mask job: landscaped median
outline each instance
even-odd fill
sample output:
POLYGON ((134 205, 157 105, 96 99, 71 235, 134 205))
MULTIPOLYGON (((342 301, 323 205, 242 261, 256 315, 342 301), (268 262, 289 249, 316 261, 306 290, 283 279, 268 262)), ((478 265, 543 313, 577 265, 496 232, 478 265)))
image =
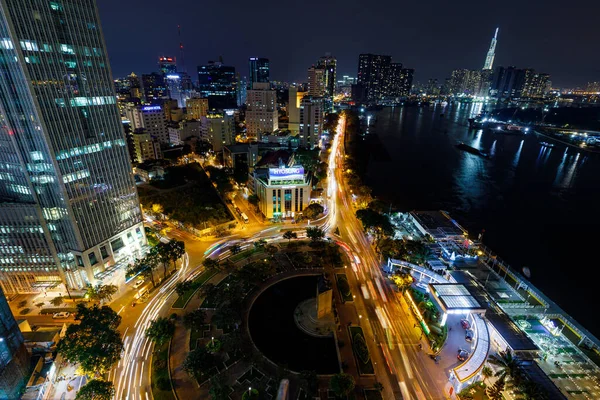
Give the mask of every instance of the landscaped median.
POLYGON ((374 374, 374 369, 373 365, 371 361, 369 352, 362 328, 357 326, 352 326, 348 328, 349 332, 352 342, 352 348, 354 353, 358 368, 360 375, 370 374, 374 374))
POLYGON ((151 382, 152 392, 154 400, 175 400, 172 387, 170 376, 168 362, 169 364, 169 348, 170 340, 168 342, 159 346, 155 345, 154 351, 152 355, 151 382))
POLYGON ((215 275, 217 272, 208 270, 198 276, 192 283, 192 287, 180 296, 178 298, 173 304, 172 308, 177 309, 182 309, 186 306, 190 299, 194 294, 201 286, 215 275))
POLYGON ((345 303, 346 302, 353 301, 353 296, 347 279, 346 275, 342 273, 337 273, 339 274, 336 274, 337 287, 343 302, 345 303))

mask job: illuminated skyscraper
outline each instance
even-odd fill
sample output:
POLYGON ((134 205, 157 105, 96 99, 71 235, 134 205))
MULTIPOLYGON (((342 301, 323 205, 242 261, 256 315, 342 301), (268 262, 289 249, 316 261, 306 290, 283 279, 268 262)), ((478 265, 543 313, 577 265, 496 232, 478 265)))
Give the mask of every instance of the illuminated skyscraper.
POLYGON ((493 68, 493 64, 495 56, 495 50, 497 42, 497 37, 499 29, 500 28, 497 28, 494 36, 492 39, 489 50, 486 57, 485 63, 483 69, 486 70, 490 70, 493 68))
POLYGON ((64 281, 70 288, 80 288, 104 278, 106 268, 117 269, 132 260, 146 243, 139 202, 130 164, 125 137, 116 100, 110 68, 95 0, 24 0, 14 1, 0 0, 0 170, 0 283, 5 293, 36 292, 64 281))
POLYGON ((334 95, 336 86, 336 66, 337 62, 335 57, 328 53, 320 58, 316 65, 324 70, 323 78, 324 82, 325 95, 332 97, 334 95))
POLYGON ((176 61, 175 57, 159 57, 158 66, 159 66, 159 70, 165 75, 177 73, 177 70, 176 61))
POLYGON ((249 60, 249 78, 248 85, 251 90, 254 83, 268 83, 269 81, 270 68, 269 65, 269 59, 264 58, 251 57, 249 60))
POLYGON ((198 66, 198 87, 201 97, 208 98, 210 109, 231 109, 237 107, 237 80, 235 67, 224 65, 220 60, 219 62, 209 61, 207 65, 198 66))

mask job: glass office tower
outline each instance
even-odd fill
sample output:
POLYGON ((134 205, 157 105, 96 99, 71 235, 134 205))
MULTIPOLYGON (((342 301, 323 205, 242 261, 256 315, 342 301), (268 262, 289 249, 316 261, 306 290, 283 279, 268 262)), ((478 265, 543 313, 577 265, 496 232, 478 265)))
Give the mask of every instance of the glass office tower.
POLYGON ((105 271, 114 269, 129 261, 138 254, 146 243, 138 197, 127 152, 126 141, 117 106, 112 78, 95 0, 0 0, 0 284, 6 293, 41 291, 62 282, 73 288, 80 288, 105 276, 105 271))
POLYGON ((23 337, 15 320, 12 314, 6 299, 0 288, 0 399, 15 399, 20 398, 20 392, 24 385, 29 373, 29 357, 26 350, 23 337))

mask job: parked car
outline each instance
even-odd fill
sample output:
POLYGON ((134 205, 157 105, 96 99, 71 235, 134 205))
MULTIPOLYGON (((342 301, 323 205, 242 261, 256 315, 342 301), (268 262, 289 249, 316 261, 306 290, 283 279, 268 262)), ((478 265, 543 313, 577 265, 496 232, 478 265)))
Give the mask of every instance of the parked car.
POLYGON ((70 312, 68 312, 64 311, 66 312, 62 312, 54 313, 53 315, 53 319, 61 319, 68 318, 70 316, 70 312))
POLYGON ((135 288, 137 289, 138 288, 142 285, 143 285, 145 281, 142 279, 140 279, 135 282, 134 287, 135 288))
POLYGON ((474 334, 473 330, 469 329, 467 329, 465 333, 465 339, 466 341, 471 342, 473 340, 474 334))
POLYGON ((458 355, 457 357, 459 361, 464 361, 468 358, 469 354, 469 353, 467 350, 458 348, 460 349, 458 351, 458 355))
POLYGON ((460 322, 463 329, 469 329, 471 328, 470 323, 468 320, 464 319, 463 318, 460 322))

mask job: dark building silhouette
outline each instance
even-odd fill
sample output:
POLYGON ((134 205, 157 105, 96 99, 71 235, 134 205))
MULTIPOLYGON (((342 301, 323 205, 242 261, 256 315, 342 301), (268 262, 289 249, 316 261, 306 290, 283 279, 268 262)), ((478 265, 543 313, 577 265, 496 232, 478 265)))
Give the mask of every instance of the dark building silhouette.
POLYGON ((220 62, 209 61, 207 65, 198 66, 198 90, 202 97, 208 98, 209 104, 209 108, 220 109, 233 108, 237 108, 237 83, 235 67, 231 66, 227 66, 220 62))
POLYGON ((270 72, 269 59, 264 58, 251 57, 249 60, 249 75, 248 86, 251 90, 254 83, 260 82, 261 83, 268 83, 270 80, 270 72))

